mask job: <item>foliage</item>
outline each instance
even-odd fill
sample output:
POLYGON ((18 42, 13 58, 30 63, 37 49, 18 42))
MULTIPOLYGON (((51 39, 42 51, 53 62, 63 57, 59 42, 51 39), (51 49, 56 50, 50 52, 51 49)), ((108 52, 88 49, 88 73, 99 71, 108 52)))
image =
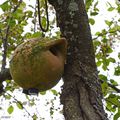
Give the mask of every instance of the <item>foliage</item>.
MULTIPOLYGON (((106 110, 110 112, 113 117, 114 120, 118 120, 120 117, 120 105, 119 103, 120 99, 120 95, 119 82, 118 80, 120 76, 120 65, 119 67, 120 61, 119 52, 117 52, 117 48, 118 50, 120 46, 119 47, 120 25, 120 21, 119 17, 116 17, 116 19, 114 19, 114 15, 111 19, 105 19, 104 22, 106 26, 105 28, 104 28, 100 31, 96 31, 96 32, 93 39, 94 46, 96 59, 96 63, 98 67, 99 73, 99 77, 102 83, 102 90, 104 97, 105 104, 106 110)), ((116 7, 113 7, 108 1, 107 5, 108 5, 107 11, 111 13, 116 12, 118 15, 119 11, 118 10, 120 7, 119 5, 116 5, 116 7)), ((91 25, 93 25, 92 23, 91 25)))
MULTIPOLYGON (((120 51, 116 50, 120 47, 119 43, 120 35, 120 18, 116 16, 120 13, 120 5, 118 4, 113 4, 109 2, 106 2, 106 7, 107 13, 112 15, 113 17, 109 19, 108 18, 103 20, 105 24, 101 27, 103 28, 98 31, 92 32, 94 48, 95 49, 96 63, 98 68, 99 74, 99 78, 102 84, 102 91, 104 96, 104 100, 106 111, 110 112, 114 120, 118 120, 120 117, 120 91, 119 86, 120 72, 120 51)), ((4 2, 0 4, 0 9, 2 12, 0 15, 0 55, 4 54, 2 52, 4 40, 6 39, 8 44, 7 51, 7 59, 9 62, 11 55, 11 54, 18 45, 26 39, 37 37, 45 36, 52 37, 59 37, 60 33, 56 27, 55 29, 56 22, 55 17, 55 13, 52 6, 49 6, 49 14, 53 16, 50 19, 50 27, 48 32, 43 34, 40 30, 36 16, 37 12, 36 8, 34 7, 35 5, 30 4, 26 4, 25 1, 19 4, 20 1, 16 0, 5 0, 4 2)), ((1 101, 8 102, 6 110, 10 115, 14 114, 16 108, 20 110, 25 111, 24 115, 25 114, 27 113, 30 117, 36 120, 36 119, 41 117, 41 120, 45 118, 43 117, 42 119, 42 115, 37 111, 42 108, 39 108, 35 107, 40 100, 40 96, 44 97, 48 92, 48 97, 51 93, 51 99, 46 98, 46 102, 44 106, 49 106, 49 114, 52 120, 55 113, 55 111, 57 111, 62 114, 61 109, 62 108, 56 107, 55 106, 55 101, 58 101, 59 95, 60 97, 59 91, 53 89, 47 92, 43 92, 39 94, 39 97, 31 97, 23 95, 20 94, 21 90, 13 81, 7 80, 4 83, 5 94, 1 95, 1 101), (37 110, 36 111, 31 113, 30 111, 32 106, 33 107, 37 110), (24 100, 20 99, 17 95, 23 96, 24 100)), ((97 20, 97 16, 100 16, 101 8, 99 7, 100 1, 96 0, 86 0, 86 9, 88 13, 89 17, 89 22, 91 26, 91 29, 98 26, 95 24, 99 24, 97 20)), ((44 7, 44 1, 42 0, 41 9, 41 16, 43 16, 42 23, 44 25, 46 25, 46 21, 44 7)), ((0 110, 5 110, 3 105, 4 104, 0 105, 0 110)), ((1 63, 3 61, 0 61, 0 65, 1 63)), ((2 59, 1 57, 0 60, 2 59)))

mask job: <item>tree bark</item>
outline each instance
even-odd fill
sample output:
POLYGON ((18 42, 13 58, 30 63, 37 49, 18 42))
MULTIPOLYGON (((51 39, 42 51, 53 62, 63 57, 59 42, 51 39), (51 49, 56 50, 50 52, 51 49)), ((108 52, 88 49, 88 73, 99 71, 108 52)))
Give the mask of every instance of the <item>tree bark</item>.
POLYGON ((60 29, 61 33, 61 36, 66 38, 68 42, 67 62, 65 66, 65 71, 63 77, 64 83, 62 91, 61 100, 62 105, 63 103, 63 112, 65 119, 66 120, 108 120, 107 116, 103 108, 101 86, 98 77, 97 68, 95 62, 95 58, 93 45, 92 40, 91 33, 89 25, 88 18, 83 0, 48 0, 51 5, 53 5, 56 11, 57 25, 60 29))

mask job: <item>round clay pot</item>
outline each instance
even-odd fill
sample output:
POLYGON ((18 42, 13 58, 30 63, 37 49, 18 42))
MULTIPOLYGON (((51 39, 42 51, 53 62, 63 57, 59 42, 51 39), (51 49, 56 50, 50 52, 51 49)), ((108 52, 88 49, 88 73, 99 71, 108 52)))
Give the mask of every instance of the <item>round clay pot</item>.
POLYGON ((29 89, 34 88, 39 90, 40 91, 45 91, 51 88, 56 85, 61 78, 64 70, 64 66, 66 57, 66 52, 67 44, 65 39, 64 38, 58 39, 51 39, 41 38, 37 38, 35 39, 31 39, 19 45, 16 49, 10 62, 10 72, 13 79, 19 86, 25 89, 29 89))

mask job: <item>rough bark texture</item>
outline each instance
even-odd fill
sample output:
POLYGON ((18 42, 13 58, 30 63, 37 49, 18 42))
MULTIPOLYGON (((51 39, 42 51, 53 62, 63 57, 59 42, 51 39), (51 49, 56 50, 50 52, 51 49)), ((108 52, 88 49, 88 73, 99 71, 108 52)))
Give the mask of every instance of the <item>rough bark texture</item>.
POLYGON ((57 23, 58 27, 60 27, 61 32, 61 36, 66 38, 68 42, 68 46, 67 63, 65 66, 65 71, 63 79, 64 79, 64 83, 62 91, 61 99, 61 103, 64 105, 63 110, 65 118, 65 120, 108 120, 103 108, 102 99, 102 95, 101 90, 100 83, 98 79, 97 70, 95 62, 95 58, 94 53, 92 41, 90 29, 88 22, 88 19, 83 0, 48 0, 51 5, 53 5, 56 11, 57 23))
POLYGON ((10 74, 10 72, 8 68, 5 69, 1 71, 3 72, 0 72, 0 95, 4 92, 2 82, 6 80, 11 80, 12 78, 10 74))

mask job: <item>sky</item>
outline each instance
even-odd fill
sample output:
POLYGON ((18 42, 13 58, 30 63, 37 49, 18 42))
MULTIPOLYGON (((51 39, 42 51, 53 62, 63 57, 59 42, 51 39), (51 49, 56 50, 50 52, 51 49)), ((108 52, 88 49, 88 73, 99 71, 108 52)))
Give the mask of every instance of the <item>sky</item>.
MULTIPOLYGON (((32 107, 27 107, 28 111, 32 111, 32 113, 37 112, 43 117, 45 117, 47 118, 44 120, 63 120, 63 118, 62 114, 59 114, 59 112, 57 112, 53 115, 55 115, 54 118, 50 118, 49 114, 48 114, 49 112, 48 107, 46 107, 46 101, 47 99, 50 103, 52 98, 53 100, 54 98, 54 97, 50 91, 49 92, 48 90, 47 95, 42 96, 38 97, 36 95, 35 99, 39 100, 36 102, 36 106, 32 107), (45 116, 49 116, 47 117, 45 116)), ((96 33, 94 32, 99 31, 105 27, 105 25, 104 20, 106 19, 107 20, 112 19, 112 18, 111 14, 107 12, 106 7, 106 6, 105 2, 108 1, 113 4, 114 7, 115 5, 115 1, 113 0, 99 0, 100 3, 99 4, 100 13, 99 16, 95 17, 96 22, 94 26, 91 26, 91 29, 92 33, 96 33)), ((28 117, 25 117, 23 113, 23 111, 17 110, 17 109, 15 106, 15 111, 9 119, 10 120, 21 120, 25 119, 23 120, 28 120, 28 117)), ((13 95, 15 95, 15 96, 18 100, 21 99, 23 101, 25 101, 26 97, 21 94, 19 90, 16 90, 13 95)), ((1 118, 1 120, 3 119, 4 120, 4 117, 9 117, 10 116, 7 112, 7 111, 2 110, 1 112, 0 110, 0 116, 3 116, 3 118, 1 118)), ((9 104, 12 104, 8 102, 3 98, 0 102, 1 103, 0 106, 2 105, 6 108, 7 108, 9 104)), ((61 80, 58 85, 53 88, 54 89, 55 89, 59 91, 61 91, 60 87, 63 83, 61 80)), ((34 5, 35 4, 35 0, 25 0, 26 3, 34 5)), ((56 108, 56 110, 59 106, 59 99, 57 98, 56 102, 55 100, 55 105, 54 105, 56 108)), ((4 2, 6 0, 0 0, 0 4, 4 2)), ((117 16, 118 17, 117 13, 113 13, 117 16)), ((47 106, 51 106, 52 105, 47 105, 47 106)), ((2 12, 0 9, 0 13, 2 12)), ((29 120, 31 120, 30 117, 29 120)), ((27 27, 26 30, 27 32, 27 27)), ((60 110, 62 107, 61 105, 61 107, 60 110)))

